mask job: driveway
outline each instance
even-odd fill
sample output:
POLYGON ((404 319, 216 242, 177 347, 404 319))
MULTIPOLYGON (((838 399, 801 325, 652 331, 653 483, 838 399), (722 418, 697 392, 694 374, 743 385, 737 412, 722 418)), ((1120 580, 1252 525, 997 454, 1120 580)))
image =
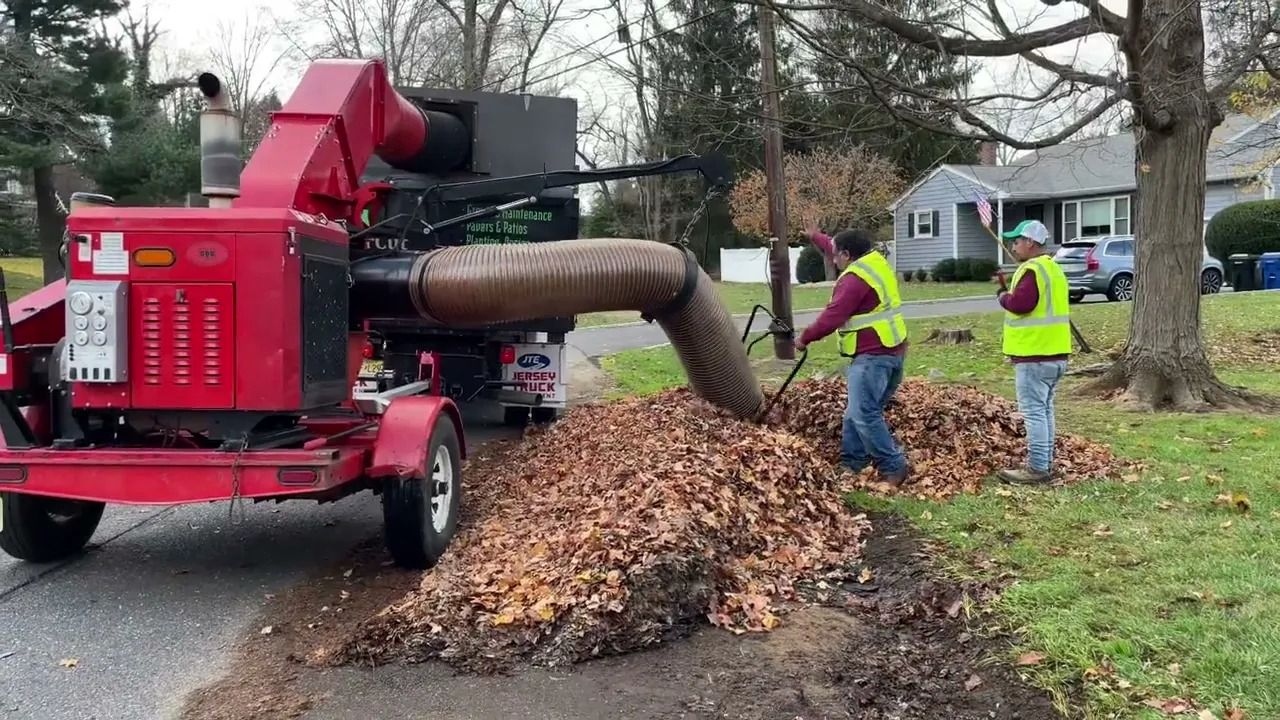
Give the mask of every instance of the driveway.
MULTIPOLYGON (((0 718, 103 720, 172 717, 187 693, 226 672, 233 643, 247 632, 266 598, 305 579, 310 572, 344 558, 358 543, 381 532, 380 506, 373 495, 360 494, 326 506, 300 502, 248 505, 230 512, 226 503, 165 508, 109 507, 89 552, 74 560, 47 566, 30 566, 0 555, 0 614, 5 620, 0 636, 0 718)), ((569 341, 591 357, 666 342, 656 324, 576 330, 569 341)), ((906 305, 909 318, 995 310, 992 298, 906 305)), ((511 433, 493 421, 493 408, 468 408, 468 432, 476 444, 511 433)), ((801 327, 817 315, 805 312, 795 319, 801 327)))

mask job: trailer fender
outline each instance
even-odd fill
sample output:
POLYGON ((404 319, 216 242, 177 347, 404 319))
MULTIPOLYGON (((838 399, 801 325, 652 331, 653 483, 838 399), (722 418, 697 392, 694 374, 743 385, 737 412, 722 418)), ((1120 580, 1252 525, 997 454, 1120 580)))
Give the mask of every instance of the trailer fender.
POLYGON ((397 477, 423 477, 429 449, 428 444, 436 423, 443 419, 453 422, 459 439, 459 448, 463 458, 468 457, 461 414, 452 400, 437 396, 411 396, 394 399, 388 406, 382 417, 374 444, 372 461, 367 473, 370 478, 397 477))

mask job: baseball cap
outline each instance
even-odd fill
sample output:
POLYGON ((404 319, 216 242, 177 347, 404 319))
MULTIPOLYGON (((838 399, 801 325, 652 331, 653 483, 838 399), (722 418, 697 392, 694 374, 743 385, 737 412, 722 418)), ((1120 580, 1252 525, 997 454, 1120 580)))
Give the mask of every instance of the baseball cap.
POLYGON ((1049 232, 1042 222, 1035 220, 1024 220, 1012 230, 1003 234, 1003 238, 1010 239, 1026 238, 1040 245, 1047 245, 1049 238, 1049 232))

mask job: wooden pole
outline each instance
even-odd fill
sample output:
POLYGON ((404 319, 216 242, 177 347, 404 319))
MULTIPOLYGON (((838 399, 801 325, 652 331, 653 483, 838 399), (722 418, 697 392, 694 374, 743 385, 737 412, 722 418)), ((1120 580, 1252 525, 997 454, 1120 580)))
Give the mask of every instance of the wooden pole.
POLYGON ((782 149, 781 113, 776 74, 775 40, 772 8, 758 6, 758 29, 761 59, 761 81, 763 98, 766 193, 769 199, 768 216, 770 235, 770 256, 772 311, 780 326, 773 329, 775 357, 784 360, 795 359, 791 288, 791 271, 789 255, 782 149))

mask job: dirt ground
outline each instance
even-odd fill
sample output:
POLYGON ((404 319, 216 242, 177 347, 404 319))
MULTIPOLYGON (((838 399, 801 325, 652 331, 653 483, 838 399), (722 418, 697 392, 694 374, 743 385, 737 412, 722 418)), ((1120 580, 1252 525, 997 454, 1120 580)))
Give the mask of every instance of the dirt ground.
POLYGON ((239 720, 243 718, 428 718, 434 720, 589 720, 611 718, 777 720, 923 720, 1033 719, 1058 717, 1044 694, 1024 684, 1000 657, 1006 647, 1002 640, 986 638, 964 621, 963 596, 980 600, 990 591, 941 581, 928 569, 928 553, 900 519, 877 516, 863 559, 875 578, 863 588, 811 588, 817 604, 788 613, 781 628, 769 634, 736 636, 710 627, 697 629, 688 637, 645 652, 587 662, 563 671, 531 669, 504 676, 460 675, 438 663, 374 668, 312 668, 305 661, 313 650, 343 637, 356 623, 402 596, 416 581, 415 575, 387 566, 377 538, 362 546, 350 561, 268 603, 258 629, 244 641, 229 675, 190 697, 183 715, 187 720, 239 720))

